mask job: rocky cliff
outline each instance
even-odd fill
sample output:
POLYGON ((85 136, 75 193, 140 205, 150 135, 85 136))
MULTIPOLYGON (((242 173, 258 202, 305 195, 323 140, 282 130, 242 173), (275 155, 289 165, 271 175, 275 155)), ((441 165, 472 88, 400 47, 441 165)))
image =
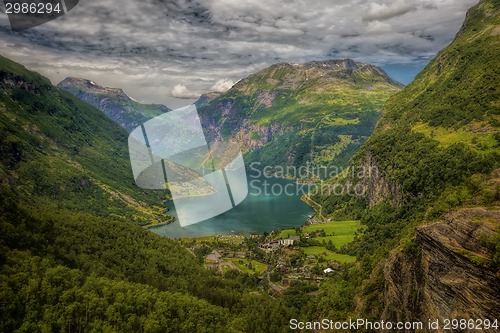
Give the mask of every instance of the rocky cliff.
MULTIPOLYGON (((384 274, 386 285, 384 300, 385 307, 382 319, 390 321, 426 321, 439 319, 442 324, 444 319, 487 319, 492 320, 500 318, 500 268, 494 264, 494 255, 487 241, 499 236, 500 226, 500 210, 478 208, 462 209, 446 215, 440 222, 418 227, 411 247, 393 252, 385 265, 384 274)), ((485 329, 486 332, 495 332, 495 329, 485 329)), ((464 330, 451 330, 457 332, 464 330)), ((426 328, 425 332, 431 332, 426 328)))

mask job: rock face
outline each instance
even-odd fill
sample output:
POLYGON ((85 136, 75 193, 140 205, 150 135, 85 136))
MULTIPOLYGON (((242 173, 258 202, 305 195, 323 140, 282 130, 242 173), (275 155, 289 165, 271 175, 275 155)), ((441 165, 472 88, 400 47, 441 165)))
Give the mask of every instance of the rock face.
MULTIPOLYGON (((17 75, 8 72, 0 71, 0 84, 11 87, 16 87, 36 94, 40 94, 40 90, 38 86, 32 83, 27 81, 23 78, 17 75)), ((6 90, 2 87, 0 87, 0 92, 4 93, 6 90)))
POLYGON ((363 171, 368 173, 368 176, 361 179, 360 183, 366 190, 365 195, 370 207, 372 207, 386 200, 390 200, 394 206, 399 206, 402 200, 399 186, 396 181, 389 179, 385 174, 380 172, 379 165, 374 157, 368 153, 365 158, 364 163, 361 168, 363 171))
POLYGON ((142 104, 132 99, 124 93, 122 89, 103 87, 90 80, 75 78, 66 78, 56 86, 71 93, 80 99, 94 106, 103 112, 114 121, 123 127, 129 132, 144 122, 154 117, 170 111, 167 106, 156 104, 142 104))
POLYGON ((257 161, 272 166, 303 166, 309 163, 324 166, 334 163, 345 164, 356 150, 372 132, 378 119, 384 103, 389 97, 401 89, 401 85, 391 79, 380 68, 346 59, 347 60, 316 61, 303 64, 280 63, 271 66, 238 82, 228 91, 218 96, 213 94, 201 97, 197 104, 207 138, 211 141, 226 140, 237 142, 246 154, 247 162, 257 161))
MULTIPOLYGON (((417 228, 413 248, 403 251, 394 251, 385 266, 384 273, 386 284, 383 319, 391 321, 423 321, 440 319, 441 323, 446 319, 462 318, 469 319, 488 319, 492 320, 500 318, 500 273, 492 264, 492 253, 485 240, 496 236, 500 223, 500 211, 481 208, 469 208, 448 214, 443 221, 417 228)), ((490 333, 496 330, 483 330, 490 333)))

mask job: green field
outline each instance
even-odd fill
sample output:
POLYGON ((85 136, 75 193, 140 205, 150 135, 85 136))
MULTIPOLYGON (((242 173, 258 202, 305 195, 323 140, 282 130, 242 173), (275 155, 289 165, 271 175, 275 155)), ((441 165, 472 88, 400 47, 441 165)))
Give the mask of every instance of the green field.
POLYGON ((267 269, 267 265, 261 263, 254 260, 242 259, 232 259, 232 262, 244 273, 253 274, 258 273, 256 274, 261 274, 265 272, 267 269), (252 268, 248 268, 250 263, 252 268))
POLYGON ((323 256, 326 260, 334 260, 343 263, 348 263, 355 262, 356 258, 356 257, 348 255, 343 254, 339 254, 328 250, 324 247, 320 246, 313 246, 311 247, 306 247, 302 248, 307 255, 313 255, 317 256, 319 255, 323 256))
POLYGON ((317 230, 324 230, 326 234, 326 237, 315 237, 314 239, 319 241, 323 241, 328 242, 330 239, 334 245, 339 248, 353 241, 356 231, 360 229, 361 225, 359 221, 337 221, 331 223, 316 225, 310 225, 304 228, 303 231, 305 233, 309 233, 313 232, 317 230))
MULTIPOLYGON (((331 223, 309 225, 302 228, 303 234, 315 232, 317 230, 324 230, 327 237, 314 237, 315 240, 328 242, 330 239, 337 248, 341 247, 353 241, 356 231, 360 229, 361 225, 359 221, 336 221, 331 223)), ((281 239, 296 235, 295 229, 285 229, 280 232, 278 236, 281 239)))
MULTIPOLYGON (((318 230, 323 230, 327 236, 323 237, 315 237, 311 239, 321 242, 324 241, 327 243, 331 240, 334 245, 339 248, 353 241, 355 236, 356 231, 357 231, 363 227, 359 221, 349 220, 347 221, 338 221, 322 224, 309 225, 301 228, 302 234, 313 233, 318 230)), ((352 256, 336 253, 328 250, 322 246, 313 246, 302 248, 307 255, 315 255, 317 256, 321 254, 326 260, 333 260, 345 263, 355 262, 356 258, 352 256)), ((277 237, 281 239, 296 235, 297 233, 295 229, 286 229, 281 231, 277 237)))
POLYGON ((295 229, 283 229, 285 230, 281 230, 277 238, 279 239, 283 239, 288 238, 291 236, 295 236, 296 234, 296 233, 295 229))
POLYGON ((415 132, 423 134, 427 137, 435 140, 439 142, 441 146, 446 147, 456 143, 462 143, 467 145, 477 151, 489 152, 495 149, 497 144, 495 137, 495 130, 487 123, 476 122, 476 123, 469 124, 467 128, 454 129, 450 129, 442 127, 433 127, 427 124, 422 123, 418 123, 411 129, 415 132))

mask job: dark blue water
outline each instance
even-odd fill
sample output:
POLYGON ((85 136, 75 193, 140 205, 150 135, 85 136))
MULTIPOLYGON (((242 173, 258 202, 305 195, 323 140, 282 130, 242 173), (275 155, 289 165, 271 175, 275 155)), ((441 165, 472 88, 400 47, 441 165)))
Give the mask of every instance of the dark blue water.
MULTIPOLYGON (((204 236, 230 234, 245 235, 267 232, 278 229, 302 226, 306 221, 309 215, 314 211, 300 199, 301 195, 307 193, 308 185, 298 185, 292 181, 261 176, 263 177, 256 178, 249 177, 249 193, 246 199, 239 205, 221 215, 191 226, 181 227, 177 221, 168 225, 158 227, 151 229, 154 233, 173 238, 197 237, 204 236)), ((169 214, 176 215, 174 205, 169 203, 169 214)))

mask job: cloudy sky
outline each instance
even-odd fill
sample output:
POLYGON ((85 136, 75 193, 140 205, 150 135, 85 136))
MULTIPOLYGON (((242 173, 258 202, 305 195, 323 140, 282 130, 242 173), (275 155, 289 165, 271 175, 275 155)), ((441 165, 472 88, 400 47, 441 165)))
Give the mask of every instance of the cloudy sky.
POLYGON ((102 85, 123 88, 127 94, 140 101, 162 103, 174 108, 189 104, 200 94, 213 90, 224 91, 239 79, 276 62, 297 63, 316 60, 348 58, 381 66, 397 79, 406 83, 441 49, 451 41, 463 22, 466 10, 478 0, 204 0, 80 0, 78 6, 58 19, 38 27, 21 32, 12 32, 6 14, 0 14, 0 28, 1 54, 22 63, 29 68, 40 72, 56 83, 68 76, 82 77, 91 79, 102 85))

